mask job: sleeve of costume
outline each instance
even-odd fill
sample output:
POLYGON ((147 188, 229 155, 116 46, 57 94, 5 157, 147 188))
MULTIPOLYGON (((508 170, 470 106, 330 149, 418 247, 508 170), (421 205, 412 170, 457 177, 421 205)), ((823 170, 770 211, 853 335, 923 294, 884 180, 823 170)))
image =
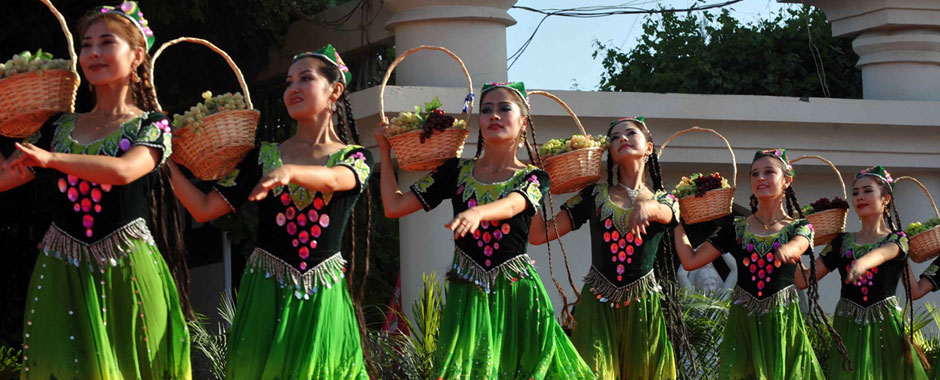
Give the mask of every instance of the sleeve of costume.
POLYGON ((214 184, 213 188, 229 205, 233 211, 237 210, 240 206, 246 202, 251 191, 261 178, 261 166, 259 163, 259 148, 256 147, 250 151, 238 166, 214 184))
POLYGON ((839 234, 822 250, 819 256, 825 266, 829 271, 833 271, 837 269, 839 265, 840 254, 841 254, 842 241, 845 235, 843 234, 839 234))
POLYGON ((164 114, 157 112, 151 112, 145 119, 141 121, 141 126, 136 137, 132 143, 132 146, 141 145, 157 149, 161 151, 161 159, 158 166, 164 164, 172 153, 172 135, 170 132, 169 121, 164 114))
POLYGON ((706 241, 723 253, 730 253, 737 243, 736 240, 736 235, 734 225, 737 219, 735 218, 720 218, 716 229, 706 241))
POLYGON ((678 226, 678 222, 680 219, 680 211, 678 202, 677 198, 673 195, 667 192, 659 190, 654 195, 654 199, 658 202, 670 208, 672 214, 672 218, 670 222, 666 224, 668 228, 674 228, 678 226))
POLYGON ((802 236, 806 238, 812 246, 814 240, 815 232, 814 228, 808 220, 804 219, 799 219, 790 224, 793 232, 789 241, 791 241, 797 236, 802 236))
POLYGON ((356 188, 360 194, 365 190, 368 185, 368 180, 371 174, 374 162, 370 151, 362 147, 358 147, 351 150, 344 155, 343 159, 336 164, 336 166, 344 166, 349 168, 355 175, 357 182, 356 188))
POLYGON ((451 197, 455 194, 456 190, 457 175, 459 163, 459 158, 452 158, 431 171, 427 175, 410 186, 411 191, 416 195, 425 211, 429 211, 439 205, 443 200, 451 197))
POLYGON ((549 188, 549 178, 548 173, 540 169, 535 169, 525 175, 525 178, 512 190, 524 196, 528 204, 525 210, 529 215, 534 215, 540 208, 543 195, 548 194, 549 188))
POLYGON ((590 185, 581 190, 574 196, 566 201, 561 207, 567 214, 571 224, 571 229, 575 230, 581 227, 585 222, 589 220, 594 208, 593 193, 596 185, 590 185))
POLYGON ((930 281, 933 285, 934 291, 939 290, 938 284, 940 284, 940 258, 936 258, 930 265, 920 276, 930 281))
POLYGON ((886 244, 897 244, 900 250, 899 255, 892 260, 906 260, 907 256, 909 253, 909 240, 906 234, 902 231, 898 231, 889 235, 886 240, 886 244))

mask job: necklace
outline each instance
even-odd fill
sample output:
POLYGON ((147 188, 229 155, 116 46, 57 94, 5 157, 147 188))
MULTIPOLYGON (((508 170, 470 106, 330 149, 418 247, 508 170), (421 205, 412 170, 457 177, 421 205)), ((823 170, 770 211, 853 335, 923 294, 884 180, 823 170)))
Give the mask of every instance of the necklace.
POLYGON ((755 220, 762 224, 764 230, 769 230, 770 226, 774 225, 785 218, 781 218, 774 220, 770 223, 764 223, 763 221, 758 218, 756 214, 752 214, 755 220))
POLYGON ((643 187, 641 183, 637 189, 632 189, 628 187, 622 183, 618 183, 618 186, 621 187, 626 191, 627 195, 631 202, 631 204, 635 204, 636 203, 636 199, 639 194, 642 190, 643 187))

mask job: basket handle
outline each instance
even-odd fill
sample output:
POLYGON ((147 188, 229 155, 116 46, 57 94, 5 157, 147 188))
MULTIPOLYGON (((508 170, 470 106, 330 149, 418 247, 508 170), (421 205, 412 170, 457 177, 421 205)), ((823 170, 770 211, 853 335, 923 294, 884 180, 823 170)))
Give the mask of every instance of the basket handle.
POLYGON ((920 181, 913 177, 907 176, 901 176, 895 180, 895 185, 903 180, 908 180, 912 181, 920 187, 923 191, 927 197, 931 204, 938 218, 940 218, 940 213, 934 200, 928 190, 920 181))
POLYGON ((472 80, 468 71, 462 60, 455 54, 446 48, 437 46, 422 45, 406 51, 395 59, 386 71, 380 87, 380 93, 379 97, 380 113, 381 117, 386 120, 384 109, 384 94, 388 80, 390 79, 391 74, 394 70, 404 58, 413 53, 423 50, 435 50, 444 52, 459 64, 467 80, 468 90, 468 95, 465 99, 465 107, 467 110, 465 113, 465 118, 468 123, 472 112, 473 100, 473 89, 472 80))
POLYGON ((587 134, 583 126, 578 117, 567 104, 555 95, 545 91, 536 90, 532 91, 528 91, 527 94, 530 95, 541 95, 549 98, 555 101, 563 107, 569 114, 571 116, 582 135, 586 135, 587 134))
MULTIPOLYGON (((160 46, 151 59, 151 70, 150 75, 152 83, 155 83, 154 74, 155 63, 158 58, 167 47, 183 42, 189 42, 202 45, 207 47, 216 53, 223 57, 236 76, 243 93, 246 101, 247 109, 254 109, 251 100, 249 90, 244 78, 243 74, 239 68, 228 54, 210 42, 204 39, 188 37, 180 37, 166 42, 160 46)), ((157 109, 162 111, 162 107, 157 99, 157 109)))
POLYGON ((842 174, 832 162, 820 156, 816 155, 804 155, 790 162, 792 164, 805 159, 816 159, 821 161, 827 164, 836 174, 842 189, 843 196, 843 200, 847 200, 847 195, 845 183, 842 174))
POLYGON ((695 131, 698 131, 711 133, 720 138, 724 143, 731 154, 733 170, 733 183, 732 187, 736 187, 737 169, 737 164, 734 152, 728 140, 719 133, 713 129, 707 128, 702 128, 698 126, 694 126, 691 128, 677 132, 671 136, 661 145, 658 154, 660 158, 665 148, 672 140, 681 135, 695 131))
POLYGON ((65 36, 67 42, 69 55, 71 62, 71 70, 77 73, 77 64, 78 60, 74 45, 73 37, 67 25, 67 23, 64 17, 51 2, 50 0, 39 0, 46 5, 56 18, 65 36))

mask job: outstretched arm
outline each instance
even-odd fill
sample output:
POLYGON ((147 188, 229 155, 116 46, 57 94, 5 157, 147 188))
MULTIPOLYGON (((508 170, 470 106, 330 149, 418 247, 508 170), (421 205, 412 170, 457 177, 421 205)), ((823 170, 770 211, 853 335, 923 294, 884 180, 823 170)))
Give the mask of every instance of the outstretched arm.
POLYGON ((547 236, 546 233, 546 223, 541 213, 537 213, 533 218, 529 233, 529 243, 535 245, 540 245, 556 239, 561 236, 563 236, 572 231, 572 226, 571 221, 568 215, 568 210, 563 209, 556 214, 552 220, 548 221, 547 226, 547 236))
POLYGON ((384 211, 387 218, 399 218, 405 216, 422 209, 422 204, 415 194, 410 191, 404 193, 400 190, 392 162, 390 145, 385 137, 385 131, 388 125, 388 121, 384 119, 379 128, 375 129, 374 135, 381 154, 380 173, 381 196, 384 211))
POLYGON ((6 159, 1 152, 0 154, 0 175, 0 192, 2 192, 10 190, 20 186, 34 179, 36 177, 27 168, 21 165, 13 165, 7 170, 6 159))
POLYGON ((514 192, 507 196, 496 201, 482 205, 475 206, 464 211, 456 215, 454 219, 444 226, 453 231, 455 239, 464 237, 468 233, 472 233, 477 230, 481 222, 509 219, 518 214, 526 209, 528 202, 521 194, 514 192))
POLYGON ((29 143, 16 143, 17 153, 3 164, 3 170, 9 170, 15 166, 51 168, 61 172, 71 174, 88 181, 114 185, 125 185, 133 182, 152 171, 160 161, 162 153, 159 149, 140 145, 134 146, 127 151, 123 156, 117 157, 50 152, 29 143))
POLYGON ((198 222, 203 223, 213 220, 235 210, 231 207, 218 192, 213 190, 208 193, 203 192, 190 182, 185 177, 173 161, 168 161, 174 193, 183 205, 198 222))
POLYGON ((676 250, 683 267, 688 271, 691 271, 700 268, 721 256, 722 252, 709 242, 703 243, 696 251, 692 246, 685 232, 683 225, 679 224, 674 230, 674 237, 676 250))
MULTIPOLYGON (((809 269, 804 267, 801 261, 798 269, 795 273, 795 277, 794 277, 797 288, 801 290, 809 287, 809 282, 811 273, 809 269)), ((816 276, 817 280, 821 279, 829 273, 829 270, 826 266, 821 257, 815 259, 816 276)))

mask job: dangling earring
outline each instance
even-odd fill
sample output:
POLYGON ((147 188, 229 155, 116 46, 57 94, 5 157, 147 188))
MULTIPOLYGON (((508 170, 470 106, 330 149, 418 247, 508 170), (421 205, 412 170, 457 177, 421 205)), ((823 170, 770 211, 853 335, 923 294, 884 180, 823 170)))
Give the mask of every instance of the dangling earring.
POLYGON ((132 82, 136 83, 140 83, 141 81, 141 79, 137 73, 135 69, 131 74, 131 78, 132 82))

